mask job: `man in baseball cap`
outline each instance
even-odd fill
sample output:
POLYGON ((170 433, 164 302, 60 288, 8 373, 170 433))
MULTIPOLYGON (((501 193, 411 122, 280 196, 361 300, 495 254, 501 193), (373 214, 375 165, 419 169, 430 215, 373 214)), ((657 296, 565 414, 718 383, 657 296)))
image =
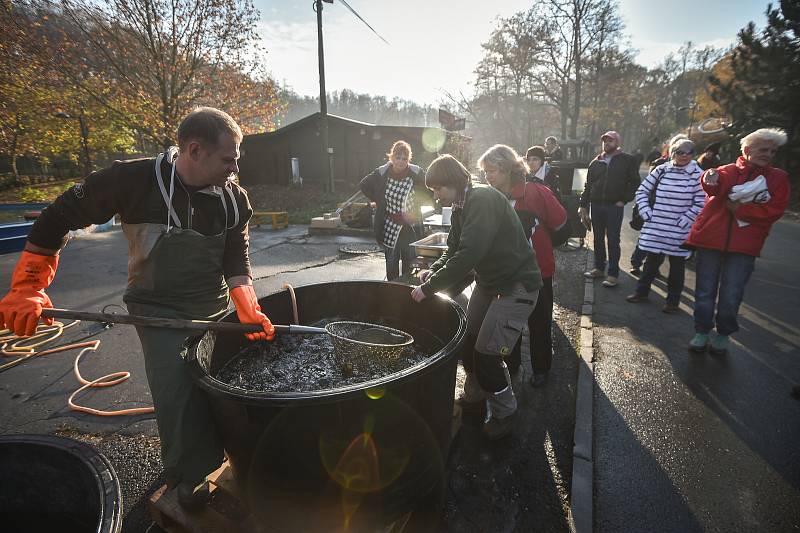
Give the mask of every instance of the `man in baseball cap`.
POLYGON ((625 203, 633 200, 636 191, 641 181, 637 162, 635 157, 621 150, 622 135, 610 129, 601 135, 602 151, 588 166, 585 188, 581 196, 579 214, 585 226, 592 228, 594 239, 595 268, 583 274, 588 278, 605 278, 602 284, 606 287, 615 287, 619 284, 620 235, 625 203), (608 256, 606 252, 606 239, 608 244, 608 256))

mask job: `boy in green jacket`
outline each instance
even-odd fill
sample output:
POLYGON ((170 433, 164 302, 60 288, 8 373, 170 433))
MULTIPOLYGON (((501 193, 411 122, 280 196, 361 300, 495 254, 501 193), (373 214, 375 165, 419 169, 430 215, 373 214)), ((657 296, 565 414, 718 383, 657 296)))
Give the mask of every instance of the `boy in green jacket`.
POLYGON ((467 345, 473 351, 462 359, 467 375, 461 405, 466 410, 477 410, 485 403, 488 411, 483 431, 492 440, 504 437, 512 430, 517 404, 504 358, 515 345, 535 305, 542 282, 535 255, 514 210, 503 195, 491 187, 472 186, 470 172, 451 155, 442 155, 431 163, 424 181, 441 205, 453 207, 447 251, 427 270, 420 273, 421 285, 413 289, 412 298, 418 302, 459 282, 471 272, 475 271, 476 283, 467 310, 467 345))

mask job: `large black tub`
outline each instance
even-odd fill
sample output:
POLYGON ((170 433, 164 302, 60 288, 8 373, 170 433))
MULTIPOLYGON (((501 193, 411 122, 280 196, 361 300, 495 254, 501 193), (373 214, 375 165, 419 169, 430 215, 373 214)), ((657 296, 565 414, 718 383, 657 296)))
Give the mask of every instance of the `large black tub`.
MULTIPOLYGON (((370 322, 381 318, 401 329, 423 329, 441 340, 440 349, 428 359, 401 372, 364 383, 330 390, 299 393, 249 392, 215 380, 216 371, 239 352, 245 341, 241 335, 207 333, 190 347, 188 358, 192 372, 200 387, 206 391, 236 479, 261 527, 277 532, 318 531, 382 531, 394 524, 397 531, 425 531, 435 527, 444 497, 446 460, 450 444, 453 398, 458 349, 465 332, 465 313, 451 300, 436 296, 417 304, 412 301, 409 286, 395 283, 356 281, 309 285, 296 288, 300 322, 306 324, 335 316, 370 322)), ((261 306, 275 323, 291 322, 291 299, 286 291, 260 299, 261 306)), ((224 320, 236 321, 235 313, 224 320)))
POLYGON ((91 446, 68 438, 44 435, 0 435, 0 528, 4 531, 34 531, 68 533, 115 533, 120 532, 122 503, 120 487, 117 476, 108 460, 91 446))

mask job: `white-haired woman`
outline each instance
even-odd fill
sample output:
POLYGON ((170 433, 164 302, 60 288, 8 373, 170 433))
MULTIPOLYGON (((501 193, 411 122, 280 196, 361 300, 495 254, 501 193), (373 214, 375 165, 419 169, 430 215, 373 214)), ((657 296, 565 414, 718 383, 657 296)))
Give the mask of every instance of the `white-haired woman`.
POLYGON ((735 163, 708 170, 702 175, 702 186, 708 196, 706 203, 693 226, 686 243, 697 250, 694 322, 696 334, 690 342, 689 349, 698 353, 707 350, 719 355, 727 353, 729 335, 738 330, 737 315, 746 284, 754 268, 755 259, 759 254, 771 227, 783 214, 788 204, 790 189, 787 172, 770 165, 777 151, 787 140, 787 136, 781 129, 759 129, 741 139, 742 154, 735 163), (709 334, 716 324, 716 336, 709 340, 709 334))
MULTIPOLYGON (((532 181, 527 181, 525 164, 511 147, 499 144, 490 148, 480 157, 478 164, 485 172, 490 185, 504 194, 512 205, 535 252, 543 283, 534 309, 528 318, 528 330, 530 337, 532 374, 530 382, 533 387, 545 386, 547 376, 552 366, 552 350, 553 277, 556 265, 550 233, 559 229, 567 223, 567 213, 554 193, 545 182, 537 178, 532 181)), ((521 338, 506 359, 510 372, 515 374, 521 363, 521 338)), ((542 147, 534 147, 528 150, 528 155, 541 158, 540 163, 545 159, 542 147)))
POLYGON ((638 248, 646 253, 644 269, 637 283, 635 292, 627 297, 628 302, 635 303, 646 301, 652 284, 665 257, 670 260, 666 303, 662 310, 666 313, 677 313, 685 277, 685 261, 690 252, 682 246, 686 239, 693 223, 704 204, 705 195, 699 180, 702 170, 694 159, 694 143, 688 139, 677 139, 670 147, 671 160, 654 168, 641 184, 636 193, 635 200, 640 214, 645 221, 638 242, 638 248))

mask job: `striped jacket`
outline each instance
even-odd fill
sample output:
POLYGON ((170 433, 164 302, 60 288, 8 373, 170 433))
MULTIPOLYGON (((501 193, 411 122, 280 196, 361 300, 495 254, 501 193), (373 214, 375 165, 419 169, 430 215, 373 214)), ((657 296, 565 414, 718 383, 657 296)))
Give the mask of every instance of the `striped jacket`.
POLYGON ((655 167, 642 182, 635 194, 635 200, 640 214, 645 221, 637 246, 644 251, 669 255, 687 257, 690 252, 681 247, 689 233, 695 219, 703 207, 706 196, 700 182, 702 170, 694 160, 683 167, 675 166, 671 161, 655 167), (649 200, 650 193, 656 186, 655 203, 651 208, 649 200))

